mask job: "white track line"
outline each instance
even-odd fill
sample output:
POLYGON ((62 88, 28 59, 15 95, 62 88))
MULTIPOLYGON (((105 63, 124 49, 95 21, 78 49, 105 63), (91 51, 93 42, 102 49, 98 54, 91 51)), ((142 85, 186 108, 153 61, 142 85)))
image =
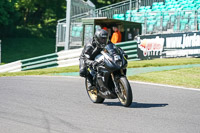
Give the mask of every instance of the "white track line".
POLYGON ((155 83, 145 82, 137 81, 133 81, 129 80, 130 83, 134 83, 141 84, 150 85, 159 86, 166 87, 175 88, 187 90, 200 91, 200 87, 199 89, 197 88, 189 88, 178 86, 168 85, 155 83))

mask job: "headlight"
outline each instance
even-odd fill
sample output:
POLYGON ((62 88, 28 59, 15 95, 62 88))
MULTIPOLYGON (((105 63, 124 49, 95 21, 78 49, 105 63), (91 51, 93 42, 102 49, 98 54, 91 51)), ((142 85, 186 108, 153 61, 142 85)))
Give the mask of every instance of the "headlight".
POLYGON ((117 63, 116 61, 117 65, 120 65, 118 66, 122 67, 122 61, 117 61, 117 63))
POLYGON ((116 61, 121 60, 121 57, 118 55, 114 55, 114 60, 116 61))

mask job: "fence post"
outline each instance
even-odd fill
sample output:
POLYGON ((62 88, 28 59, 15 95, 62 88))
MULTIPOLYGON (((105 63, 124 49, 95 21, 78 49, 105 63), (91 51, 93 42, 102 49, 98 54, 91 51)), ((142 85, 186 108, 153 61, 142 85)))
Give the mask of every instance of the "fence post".
POLYGON ((66 40, 65 46, 65 50, 69 50, 70 38, 70 28, 71 24, 70 26, 71 20, 71 0, 66 0, 67 4, 66 20, 66 38, 65 42, 66 40))
POLYGON ((1 39, 0 41, 0 64, 1 62, 1 39))

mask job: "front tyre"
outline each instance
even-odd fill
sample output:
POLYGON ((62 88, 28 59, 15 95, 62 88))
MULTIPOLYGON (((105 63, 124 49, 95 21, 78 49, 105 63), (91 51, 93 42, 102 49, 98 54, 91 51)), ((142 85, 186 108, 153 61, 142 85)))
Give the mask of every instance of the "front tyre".
POLYGON ((128 107, 131 105, 132 101, 132 91, 129 83, 126 77, 121 77, 118 81, 119 92, 118 96, 119 100, 123 106, 128 107))
POLYGON ((85 82, 86 90, 88 95, 90 99, 93 103, 104 103, 102 102, 106 99, 100 97, 100 96, 97 95, 98 92, 96 88, 93 90, 89 90, 88 87, 88 82, 86 77, 85 82))

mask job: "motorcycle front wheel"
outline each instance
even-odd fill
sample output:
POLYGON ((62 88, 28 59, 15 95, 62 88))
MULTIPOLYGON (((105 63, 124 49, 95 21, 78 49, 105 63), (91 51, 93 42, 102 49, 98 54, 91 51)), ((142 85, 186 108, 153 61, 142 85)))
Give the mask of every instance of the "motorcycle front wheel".
POLYGON ((122 77, 118 80, 119 88, 119 92, 118 97, 120 102, 123 106, 128 107, 132 104, 132 92, 131 87, 126 77, 122 77))
POLYGON ((103 102, 105 99, 97 95, 98 93, 98 92, 96 88, 92 90, 89 90, 88 87, 88 82, 86 77, 85 82, 86 90, 88 95, 90 99, 93 103, 103 103, 103 102))

